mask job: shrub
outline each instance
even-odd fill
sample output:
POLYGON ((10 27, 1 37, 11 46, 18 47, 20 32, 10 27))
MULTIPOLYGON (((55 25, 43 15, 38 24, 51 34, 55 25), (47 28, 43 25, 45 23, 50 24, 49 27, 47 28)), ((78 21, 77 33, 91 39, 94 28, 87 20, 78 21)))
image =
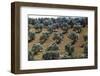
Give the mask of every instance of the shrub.
POLYGON ((79 37, 79 36, 80 35, 75 32, 69 32, 68 35, 68 39, 69 37, 72 41, 72 44, 75 44, 79 37))
POLYGON ((35 39, 35 33, 33 32, 28 32, 28 42, 30 42, 35 39))
POLYGON ((41 44, 39 43, 33 45, 31 50, 33 53, 33 55, 37 54, 38 52, 42 51, 43 48, 41 44))
POLYGON ((48 47, 47 50, 48 51, 59 51, 59 48, 57 44, 55 43, 54 43, 48 47))
POLYGON ((54 39, 57 44, 61 43, 61 41, 62 41, 64 37, 62 33, 54 33, 53 39, 53 41, 54 39))
POLYGON ((50 33, 46 32, 41 34, 43 35, 40 37, 40 43, 42 44, 48 39, 49 35, 49 34, 50 33))
POLYGON ((85 43, 84 46, 84 52, 86 58, 88 55, 88 43, 85 43))
POLYGON ((69 28, 67 23, 63 23, 62 26, 62 27, 63 33, 62 31, 63 34, 67 33, 69 28))
POLYGON ((30 61, 34 60, 33 54, 32 51, 28 51, 28 60, 30 61))
POLYGON ((52 34, 53 30, 53 25, 48 25, 47 29, 50 34, 52 34))
POLYGON ((73 26, 73 31, 74 31, 78 33, 82 32, 81 31, 82 26, 79 24, 77 24, 73 26))
POLYGON ((65 45, 65 51, 68 52, 69 57, 70 56, 72 56, 72 52, 73 53, 75 49, 74 50, 74 46, 69 43, 65 45))
POLYGON ((38 33, 42 32, 42 29, 44 25, 42 24, 36 23, 34 26, 35 30, 36 28, 36 33, 38 33))
POLYGON ((45 60, 48 60, 59 59, 59 52, 46 52, 43 56, 44 61, 45 60))

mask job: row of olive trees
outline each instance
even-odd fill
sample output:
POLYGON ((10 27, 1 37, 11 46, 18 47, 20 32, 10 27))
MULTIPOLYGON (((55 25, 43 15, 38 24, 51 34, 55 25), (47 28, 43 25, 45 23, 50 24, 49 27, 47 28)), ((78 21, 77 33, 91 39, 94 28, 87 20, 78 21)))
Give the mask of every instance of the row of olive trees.
MULTIPOLYGON (((60 52, 59 45, 55 42, 49 46, 46 50, 44 50, 42 44, 38 43, 33 45, 33 46, 31 50, 29 50, 29 58, 28 56, 29 60, 34 60, 34 54, 35 56, 38 52, 42 52, 43 53, 43 57, 41 57, 45 60, 59 59, 63 59, 76 58, 73 56, 74 50, 75 52, 75 47, 73 43, 74 39, 76 41, 78 38, 77 34, 76 36, 72 36, 70 39, 73 41, 68 43, 64 46, 65 48, 65 52, 61 57, 59 50, 60 52)), ((83 54, 81 55, 85 55, 80 57, 80 58, 84 58, 88 56, 88 46, 87 39, 88 41, 87 35, 85 35, 83 36, 84 40, 84 44, 81 46, 79 47, 83 48, 83 54)))
MULTIPOLYGON (((88 18, 86 17, 65 17, 67 16, 63 17, 51 18, 29 18, 28 20, 28 24, 32 24, 35 29, 40 30, 37 32, 41 32, 43 30, 41 29, 45 27, 52 32, 51 28, 52 29, 63 28, 61 29, 66 30, 67 30, 69 28, 75 27, 74 31, 76 29, 80 29, 78 28, 87 26, 88 22, 88 18)), ((64 31, 66 32, 68 31, 64 31)))
MULTIPOLYGON (((64 53, 66 54, 61 58, 68 58, 70 55, 71 59, 73 57, 74 47, 75 49, 74 45, 77 41, 79 38, 79 34, 73 31, 74 32, 68 32, 70 33, 66 34, 69 39, 71 40, 70 43, 66 44, 65 47, 65 52, 68 52, 66 53, 68 54, 64 53)), ((56 34, 55 32, 53 36, 54 44, 51 45, 53 46, 51 46, 47 49, 52 51, 50 52, 50 51, 45 54, 47 57, 48 54, 52 55, 53 54, 58 54, 54 56, 58 56, 60 54, 55 50, 58 50, 58 44, 61 43, 61 42, 63 39, 64 38, 62 33, 56 32, 56 34), (52 52, 53 50, 56 52, 52 52)), ((39 49, 39 47, 43 48, 42 45, 48 38, 50 36, 48 32, 47 32, 43 33, 43 34, 40 38, 40 43, 39 44, 34 46, 33 44, 32 51, 33 49, 36 50, 32 52, 37 52, 35 54, 41 50, 37 50, 39 49)), ((84 40, 84 44, 80 47, 84 48, 84 53, 87 57, 87 35, 85 35, 83 36, 84 40)), ((33 35, 34 37, 34 32, 33 35)), ((44 57, 45 59, 45 56, 44 57)))
MULTIPOLYGON (((47 26, 48 33, 50 34, 56 31, 54 30, 60 27, 62 30, 63 31, 62 34, 66 34, 67 33, 69 28, 73 28, 73 31, 77 32, 75 33, 79 33, 83 30, 81 30, 83 26, 84 28, 87 24, 87 17, 77 17, 73 18, 69 17, 59 17, 57 18, 34 18, 36 19, 29 18, 29 21, 28 21, 30 25, 31 23, 36 30, 36 32, 34 33, 31 33, 30 30, 28 36, 29 36, 28 40, 29 38, 29 43, 33 38, 34 40, 35 34, 36 33, 38 33, 42 32, 43 27, 47 26)), ((44 38, 43 42, 45 42, 47 37, 47 33, 45 38, 44 36, 46 35, 44 33, 42 37, 43 38, 44 38)), ((32 27, 29 25, 28 29, 29 29, 32 27)), ((60 42, 60 39, 59 40, 60 42)))
POLYGON ((87 19, 88 21, 87 17, 68 17, 64 16, 62 17, 61 15, 60 17, 54 18, 29 18, 28 20, 28 24, 30 24, 35 25, 33 26, 40 24, 38 25, 43 24, 45 26, 54 25, 59 27, 64 25, 62 24, 67 24, 71 26, 72 28, 73 26, 73 25, 77 24, 75 25, 79 24, 83 26, 83 27, 87 25, 88 24, 87 19))

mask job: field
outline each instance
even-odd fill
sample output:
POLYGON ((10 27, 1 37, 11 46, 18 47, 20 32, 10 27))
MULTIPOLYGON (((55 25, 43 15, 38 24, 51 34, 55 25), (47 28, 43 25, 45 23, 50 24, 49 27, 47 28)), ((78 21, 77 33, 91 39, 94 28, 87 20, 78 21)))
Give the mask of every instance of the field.
MULTIPOLYGON (((78 39, 73 46, 74 47, 74 51, 72 52, 71 56, 67 54, 70 52, 66 52, 65 49, 66 44, 70 43, 70 42, 73 40, 69 38, 68 35, 70 32, 73 32, 73 28, 68 29, 67 33, 63 34, 63 38, 59 44, 57 44, 59 48, 59 52, 58 50, 59 54, 59 58, 57 59, 64 59, 62 58, 65 54, 65 52, 68 57, 69 58, 63 58, 66 59, 75 59, 82 58, 86 58, 88 57, 84 55, 84 48, 80 46, 82 46, 85 42, 84 39, 84 35, 87 35, 88 31, 88 26, 87 25, 83 28, 81 28, 81 32, 77 34, 79 35, 78 39)), ((28 60, 46 60, 42 58, 44 57, 42 56, 46 53, 48 46, 49 48, 51 44, 55 43, 55 40, 53 39, 54 35, 55 32, 52 33, 50 34, 46 41, 42 44, 41 44, 43 48, 43 49, 40 50, 34 54, 32 52, 31 56, 32 58, 28 60)), ((43 33, 48 32, 47 28, 42 28, 42 31, 38 33, 35 34, 35 39, 34 39, 29 42, 28 43, 28 51, 30 52, 32 49, 33 45, 38 44, 36 43, 40 43, 40 37, 41 37, 43 33)), ((32 24, 27 25, 30 26, 30 29, 27 31, 31 32, 35 32, 38 30, 34 28, 32 24)), ((56 32, 61 33, 64 31, 60 28, 58 28, 54 30, 56 31, 56 32)))

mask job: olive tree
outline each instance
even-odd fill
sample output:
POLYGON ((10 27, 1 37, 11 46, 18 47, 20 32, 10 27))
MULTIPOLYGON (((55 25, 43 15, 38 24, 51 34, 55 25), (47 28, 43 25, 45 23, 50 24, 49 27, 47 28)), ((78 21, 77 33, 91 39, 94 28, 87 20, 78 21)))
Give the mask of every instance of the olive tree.
POLYGON ((36 23, 34 26, 35 30, 36 28, 36 33, 38 33, 42 32, 42 29, 44 25, 39 23, 36 23))
POLYGON ((50 34, 54 33, 53 32, 53 25, 48 25, 47 29, 50 34))
POLYGON ((46 60, 59 59, 60 55, 59 54, 59 48, 57 44, 55 43, 52 44, 48 47, 43 55, 43 59, 46 60))
POLYGON ((53 39, 53 41, 54 39, 57 44, 61 43, 61 41, 62 41, 64 37, 62 33, 54 33, 53 39))
POLYGON ((84 45, 84 52, 86 58, 88 55, 88 44, 86 42, 84 45))
POLYGON ((37 53, 42 51, 43 50, 43 46, 39 43, 35 44, 34 43, 31 50, 33 54, 33 55, 37 54, 37 53))
POLYGON ((59 58, 62 59, 69 59, 73 57, 71 56, 70 56, 68 52, 66 52, 59 58))
POLYGON ((32 51, 28 51, 28 60, 30 61, 34 60, 33 53, 32 51))
POLYGON ((43 54, 43 58, 44 60, 48 60, 59 59, 59 52, 49 51, 51 52, 45 52, 47 53, 43 54))
POLYGON ((67 54, 70 56, 72 56, 73 53, 75 49, 73 45, 70 43, 69 43, 65 45, 65 51, 69 53, 67 54))
POLYGON ((43 21, 44 26, 47 27, 49 26, 47 25, 51 25, 53 23, 51 18, 44 18, 43 21))
POLYGON ((79 38, 79 34, 75 32, 69 32, 68 34, 68 38, 72 40, 72 44, 75 44, 76 42, 79 38))
POLYGON ((47 49, 47 51, 59 51, 59 46, 55 43, 51 44, 47 49))
POLYGON ((29 18, 28 19, 28 24, 30 24, 34 25, 35 23, 35 19, 29 18))
POLYGON ((35 39, 35 33, 33 32, 28 32, 28 42, 30 42, 35 39))
POLYGON ((64 34, 68 32, 68 24, 67 23, 63 23, 62 26, 63 33, 62 31, 63 35, 64 34))
POLYGON ((73 27, 73 31, 78 32, 76 33, 80 33, 82 29, 82 26, 79 24, 75 24, 73 27))
POLYGON ((73 28, 74 23, 74 19, 70 17, 69 16, 67 23, 68 23, 68 27, 71 28, 73 28))
POLYGON ((42 36, 40 38, 40 43, 42 44, 48 39, 49 35, 49 33, 47 32, 42 33, 42 36))
POLYGON ((53 26, 53 32, 57 32, 57 30, 55 30, 59 28, 59 24, 58 23, 54 23, 52 24, 53 26))
POLYGON ((81 20, 81 23, 83 27, 86 27, 88 24, 88 18, 87 17, 83 17, 81 20))

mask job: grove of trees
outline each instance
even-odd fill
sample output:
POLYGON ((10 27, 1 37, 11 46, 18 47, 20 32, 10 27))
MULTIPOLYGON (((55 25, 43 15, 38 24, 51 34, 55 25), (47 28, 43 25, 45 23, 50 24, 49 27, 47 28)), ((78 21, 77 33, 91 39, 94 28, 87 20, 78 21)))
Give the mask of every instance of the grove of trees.
MULTIPOLYGON (((74 58, 73 54, 75 50, 75 45, 76 43, 79 39, 79 37, 84 28, 88 28, 88 18, 86 17, 73 17, 59 16, 61 17, 53 18, 41 18, 43 17, 39 18, 28 18, 28 43, 30 43, 36 39, 36 35, 41 34, 41 36, 39 36, 39 38, 38 43, 33 44, 31 50, 29 50, 29 52, 28 59, 30 60, 34 60, 34 54, 35 56, 38 52, 42 51, 43 55, 41 60, 46 60, 61 59, 65 59, 74 58), (65 36, 70 39, 70 41, 68 44, 67 42, 65 46, 63 46, 65 51, 64 55, 62 56, 61 57, 59 50, 60 52, 59 46, 63 40, 64 39, 64 35, 65 36), (44 50, 43 44, 45 44, 45 42, 52 36, 53 43, 49 45, 47 49, 44 50), (33 29, 36 31, 31 31, 29 30, 33 29), (44 32, 44 30, 45 29, 48 31, 44 32), (59 28, 62 31, 58 31, 59 28)), ((83 54, 85 54, 80 57, 80 58, 84 58, 88 57, 88 38, 87 34, 85 35, 83 35, 84 42, 80 46, 82 49, 83 47, 83 54)))

